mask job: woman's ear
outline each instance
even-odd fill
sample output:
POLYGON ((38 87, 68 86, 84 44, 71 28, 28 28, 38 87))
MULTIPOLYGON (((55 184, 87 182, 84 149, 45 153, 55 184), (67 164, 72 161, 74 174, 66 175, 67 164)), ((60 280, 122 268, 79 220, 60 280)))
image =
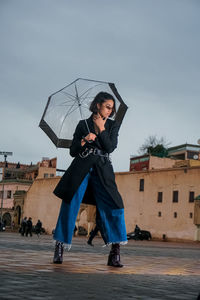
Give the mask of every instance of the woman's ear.
POLYGON ((98 112, 100 108, 100 104, 98 103, 97 103, 97 110, 98 112))

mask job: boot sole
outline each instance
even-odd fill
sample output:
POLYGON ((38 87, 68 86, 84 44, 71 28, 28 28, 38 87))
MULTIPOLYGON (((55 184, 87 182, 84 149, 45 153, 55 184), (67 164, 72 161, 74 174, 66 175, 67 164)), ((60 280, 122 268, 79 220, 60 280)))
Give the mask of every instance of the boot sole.
POLYGON ((53 261, 54 264, 62 264, 62 261, 53 261))
POLYGON ((122 268, 124 266, 122 265, 117 265, 109 264, 108 262, 107 266, 115 267, 122 268))

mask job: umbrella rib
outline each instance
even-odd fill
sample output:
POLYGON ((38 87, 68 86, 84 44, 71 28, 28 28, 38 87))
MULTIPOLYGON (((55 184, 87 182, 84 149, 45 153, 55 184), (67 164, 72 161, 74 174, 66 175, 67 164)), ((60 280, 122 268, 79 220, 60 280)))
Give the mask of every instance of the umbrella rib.
MULTIPOLYGON (((59 137, 62 130, 65 120, 67 117, 68 116, 76 110, 78 109, 78 106, 76 107, 71 111, 69 110, 71 109, 69 109, 64 118, 62 122, 61 129, 60 127, 59 135, 59 137)), ((73 107, 72 105, 71 110, 73 107)))
POLYGON ((83 95, 91 90, 99 85, 100 85, 102 84, 98 84, 96 85, 92 87, 91 87, 85 91, 82 95, 79 96, 79 98, 82 98, 83 95))
POLYGON ((72 95, 72 94, 65 92, 67 91, 64 91, 60 92, 72 98, 72 100, 76 100, 76 96, 72 95))
POLYGON ((88 96, 89 92, 89 90, 84 98, 83 96, 81 99, 81 103, 83 103, 84 102, 86 98, 88 99, 90 97, 86 97, 88 96))
POLYGON ((81 107, 85 108, 89 110, 89 105, 85 104, 81 104, 81 107))
POLYGON ((66 101, 56 105, 57 106, 67 105, 65 104, 68 103, 68 105, 71 105, 77 102, 73 100, 68 100, 70 101, 66 101))
MULTIPOLYGON (((88 100, 89 98, 93 99, 95 97, 90 97, 86 96, 88 95, 90 91, 88 90, 86 95, 84 96, 86 97, 83 97, 79 100, 82 100, 80 102, 81 106, 89 109, 89 104, 86 105, 88 106, 84 106, 83 103, 87 97, 88 100)), ((84 104, 85 104, 85 103, 84 102, 84 104)))

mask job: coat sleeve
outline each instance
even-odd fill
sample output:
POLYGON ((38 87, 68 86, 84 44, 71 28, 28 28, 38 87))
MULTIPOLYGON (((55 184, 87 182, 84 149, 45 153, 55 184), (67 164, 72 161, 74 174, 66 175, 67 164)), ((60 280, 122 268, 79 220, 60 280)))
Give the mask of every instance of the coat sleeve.
POLYGON ((73 157, 77 156, 79 154, 80 150, 86 148, 83 146, 81 146, 81 140, 83 136, 83 125, 81 121, 80 121, 77 126, 74 133, 73 137, 72 144, 70 147, 70 155, 73 157))
POLYGON ((114 151, 117 146, 118 142, 118 138, 119 126, 117 123, 118 122, 114 122, 111 127, 110 131, 106 130, 102 131, 98 136, 99 141, 104 151, 107 151, 105 152, 110 153, 114 151))

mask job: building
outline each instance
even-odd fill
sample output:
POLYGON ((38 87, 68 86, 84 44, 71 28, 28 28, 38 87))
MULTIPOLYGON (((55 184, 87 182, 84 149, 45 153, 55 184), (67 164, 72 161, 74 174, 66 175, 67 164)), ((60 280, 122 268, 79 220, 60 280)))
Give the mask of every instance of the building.
MULTIPOLYGON (((127 172, 119 172, 115 174, 116 178, 116 183, 124 201, 127 232, 133 231, 136 224, 142 229, 150 231, 154 239, 180 240, 189 241, 200 240, 200 204, 196 202, 200 193, 200 160, 194 155, 192 145, 186 145, 171 148, 170 157, 157 157, 149 155, 145 155, 136 157, 131 157, 130 166, 131 171, 127 172), (193 159, 190 158, 193 153, 193 159), (184 153, 184 159, 182 159, 184 153), (179 152, 186 151, 183 153, 179 152)), ((24 215, 33 217, 33 222, 37 222, 37 219, 41 219, 46 230, 50 233, 55 227, 60 207, 61 201, 52 193, 61 177, 54 177, 46 178, 36 178, 26 194, 20 196, 24 196, 24 215)), ((77 221, 77 225, 83 226, 89 231, 94 224, 95 208, 82 204, 81 208, 77 221)))
POLYGON ((194 197, 198 195, 200 190, 200 176, 199 172, 200 168, 200 145, 183 144, 175 147, 168 148, 168 157, 162 157, 153 156, 148 154, 140 156, 132 156, 130 159, 130 169, 131 173, 116 173, 118 185, 128 204, 127 217, 129 221, 133 217, 132 228, 137 223, 151 231, 154 236, 160 238, 168 236, 171 239, 200 239, 199 226, 195 220, 195 214, 199 215, 199 209, 194 204, 194 197), (133 181, 131 185, 130 181, 133 181), (166 232, 164 226, 166 227, 166 232))
POLYGON ((147 154, 143 154, 145 155, 137 156, 131 156, 130 161, 130 171, 141 171, 154 169, 171 168, 175 164, 175 160, 170 158, 164 158, 166 157, 161 158, 161 157, 154 156, 147 154))
POLYGON ((166 238, 169 240, 200 240, 200 224, 195 224, 194 216, 195 208, 195 203, 194 198, 200 194, 200 166, 190 167, 178 167, 158 169, 154 169, 135 172, 124 172, 116 173, 116 179, 119 190, 125 202, 125 216, 128 233, 129 232, 134 230, 136 223, 142 229, 150 231, 153 237, 153 238, 160 239, 166 238))
POLYGON ((196 160, 200 160, 200 147, 199 145, 187 144, 188 143, 177 146, 168 148, 168 156, 175 159, 185 160, 190 159, 196 160))
MULTIPOLYGON (((123 198, 125 207, 125 216, 127 232, 133 231, 136 224, 142 229, 149 230, 155 239, 163 239, 163 237, 169 240, 186 240, 191 241, 196 240, 200 240, 200 235, 199 230, 200 224, 194 224, 195 197, 200 194, 200 166, 187 166, 185 167, 177 167, 146 170, 135 172, 120 172, 116 173, 116 181, 120 192, 123 198)), ((37 222, 37 219, 41 219, 46 230, 50 234, 55 227, 61 203, 61 200, 52 193, 60 178, 59 176, 54 178, 44 178, 36 179, 25 196, 24 215, 33 217, 33 222, 37 222)), ((85 205, 81 207, 81 211, 78 217, 78 225, 84 226, 88 231, 94 224, 94 207, 85 205)))
POLYGON ((15 225, 19 225, 23 211, 23 201, 19 205, 19 194, 21 195, 27 192, 30 187, 36 178, 45 178, 52 177, 56 176, 56 158, 51 159, 43 158, 43 160, 35 165, 32 164, 28 165, 17 163, 4 162, 0 162, 0 176, 1 174, 0 183, 0 190, 1 212, 1 219, 6 222, 6 225, 9 226, 14 222, 15 225), (14 204, 15 193, 18 198, 18 205, 14 204))
MULTIPOLYGON (((190 161, 190 166, 191 164, 195 165, 199 165, 200 157, 200 146, 198 145, 187 144, 184 144, 168 148, 167 151, 168 154, 167 157, 161 157, 155 156, 148 154, 146 154, 138 156, 131 156, 130 159, 130 166, 129 170, 132 171, 138 171, 163 168, 173 167, 174 164, 175 166, 175 160, 178 161, 183 161, 183 159, 187 165, 189 159, 190 161), (197 163, 194 162, 197 161, 197 163)), ((176 166, 178 166, 178 162, 176 162, 176 166)), ((181 165, 184 162, 180 162, 181 165)))
MULTIPOLYGON (((55 187, 60 179, 60 176, 52 178, 37 178, 32 185, 29 190, 24 196, 24 216, 31 216, 34 224, 36 223, 39 218, 42 222, 44 227, 47 233, 51 234, 55 228, 61 204, 61 200, 52 193, 55 187)), ((95 221, 95 215, 96 211, 95 207, 91 205, 81 204, 80 210, 77 219, 76 223, 77 229, 80 226, 84 226, 89 233, 92 228, 95 221)))

